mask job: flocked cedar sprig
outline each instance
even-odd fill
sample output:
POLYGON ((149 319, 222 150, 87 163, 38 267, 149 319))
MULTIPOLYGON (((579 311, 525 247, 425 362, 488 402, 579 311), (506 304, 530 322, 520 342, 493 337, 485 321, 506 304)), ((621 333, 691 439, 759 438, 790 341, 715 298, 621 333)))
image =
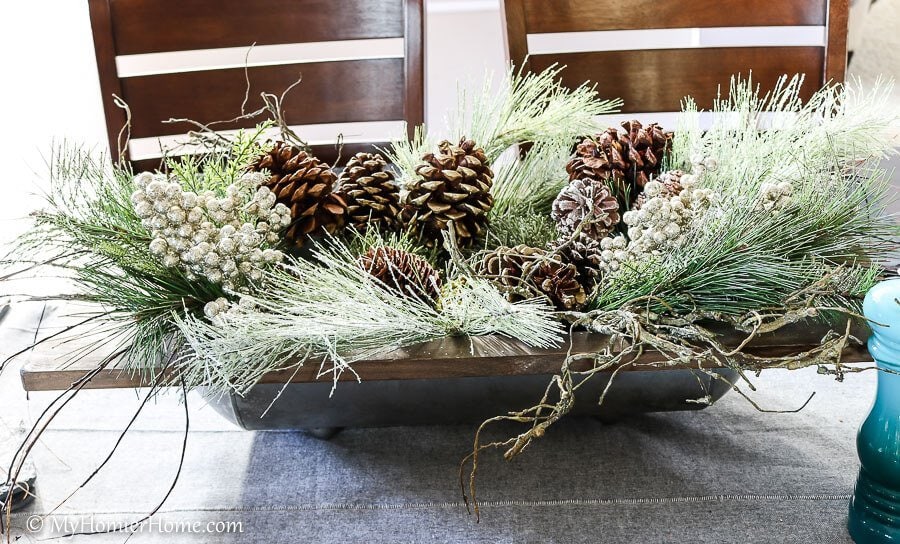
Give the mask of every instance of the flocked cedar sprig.
POLYGON ((186 154, 166 157, 164 162, 167 173, 180 180, 185 189, 198 194, 211 190, 218 196, 223 196, 226 188, 237 182, 251 163, 271 147, 271 143, 266 136, 271 134, 273 125, 272 121, 266 121, 251 129, 238 131, 228 135, 216 132, 208 132, 192 133, 189 137, 196 138, 204 134, 215 136, 216 145, 204 148, 204 154, 186 154))
POLYGON ((548 214, 539 212, 531 208, 522 207, 502 214, 492 214, 485 237, 482 249, 490 250, 502 246, 512 247, 522 244, 533 247, 545 247, 556 239, 558 235, 556 224, 551 220, 548 214))
POLYGON ((556 227, 549 215, 551 204, 561 188, 566 185, 565 165, 570 153, 571 137, 560 137, 542 141, 532 146, 523 158, 518 154, 507 154, 496 163, 494 181, 491 191, 494 202, 488 216, 488 227, 482 249, 491 249, 501 246, 514 246, 522 244, 535 247, 544 247, 556 237, 556 227))

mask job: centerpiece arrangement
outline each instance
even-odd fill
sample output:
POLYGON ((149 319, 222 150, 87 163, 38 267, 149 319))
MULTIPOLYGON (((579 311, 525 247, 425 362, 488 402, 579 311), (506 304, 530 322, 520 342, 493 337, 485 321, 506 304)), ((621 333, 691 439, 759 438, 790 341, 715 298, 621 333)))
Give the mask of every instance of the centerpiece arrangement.
MULTIPOLYGON (((65 269, 77 289, 59 297, 96 303, 98 310, 77 326, 104 331, 95 341, 112 347, 98 368, 117 365, 146 377, 154 392, 164 385, 206 389, 210 394, 245 393, 269 373, 314 364, 333 385, 359 361, 402 347, 447 336, 504 335, 536 348, 564 345, 574 329, 612 337, 617 349, 568 354, 535 407, 492 418, 523 423, 526 430, 509 440, 482 444, 480 427, 471 456, 471 494, 480 451, 502 446, 512 458, 570 410, 579 387, 597 373, 629 367, 646 349, 661 352, 665 365, 689 366, 709 375, 709 363, 738 371, 811 366, 842 376, 841 351, 850 341, 863 294, 885 273, 878 265, 896 245, 897 225, 885 212, 889 179, 877 163, 892 147, 885 130, 894 121, 882 105, 890 90, 884 84, 864 93, 857 85, 830 85, 801 101, 802 77, 784 78, 763 97, 750 80, 735 80, 715 103, 713 124, 701 129, 701 114, 688 97, 677 127, 631 121, 609 128, 597 124, 595 116, 615 112, 620 102, 600 99, 588 85, 572 90, 560 86, 556 67, 541 74, 509 74, 498 91, 489 84, 474 97, 463 96, 447 137, 437 138, 423 128, 379 153, 358 153, 336 168, 317 159, 301 139, 266 122, 251 130, 204 138, 217 144, 205 154, 167 157, 157 172, 138 172, 77 148, 65 147, 52 157, 47 208, 34 214, 35 226, 21 239, 14 262, 65 269), (833 329, 814 350, 769 357, 744 353, 749 340, 802 320, 821 320, 833 329), (747 339, 738 346, 724 345, 715 325, 743 332, 747 339)), ((45 424, 40 420, 27 438, 32 444, 45 424)), ((338 386, 331 402, 341 402, 338 386)))

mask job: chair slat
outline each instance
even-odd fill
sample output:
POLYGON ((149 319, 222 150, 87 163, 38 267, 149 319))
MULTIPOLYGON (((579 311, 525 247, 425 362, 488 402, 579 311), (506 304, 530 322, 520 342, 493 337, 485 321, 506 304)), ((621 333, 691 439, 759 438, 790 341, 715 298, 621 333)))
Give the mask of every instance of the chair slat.
MULTIPOLYGON (((321 145, 312 145, 312 153, 319 159, 331 165, 342 166, 346 164, 350 157, 360 152, 373 153, 380 153, 379 149, 384 149, 390 147, 390 142, 375 142, 371 143, 348 143, 344 144, 339 148, 337 144, 321 145)), ((135 172, 148 171, 154 171, 162 169, 162 158, 153 158, 131 161, 132 168, 135 172)))
POLYGON ((845 78, 848 59, 847 52, 847 41, 849 18, 849 0, 828 0, 828 15, 829 23, 827 31, 825 67, 824 77, 826 82, 842 82, 845 78))
POLYGON ((424 123, 425 109, 425 62, 424 45, 425 41, 424 12, 423 0, 404 0, 406 4, 405 19, 405 43, 406 47, 405 64, 406 91, 404 99, 404 119, 407 124, 408 137, 413 138, 415 127, 424 123))
POLYGON ((652 28, 734 27, 753 26, 825 26, 827 19, 827 0, 804 1, 772 0, 666 0, 599 1, 587 3, 583 0, 506 0, 507 3, 522 3, 524 10, 527 33, 540 33, 609 30, 630 30, 652 28))
MULTIPOLYGON (((252 111, 261 106, 260 92, 285 89, 302 74, 303 81, 288 94, 283 105, 288 124, 306 124, 398 120, 404 119, 403 101, 398 99, 405 91, 404 59, 376 59, 370 60, 256 67, 249 69, 250 90, 247 111, 252 111)), ((161 123, 168 118, 185 118, 204 123, 231 119, 239 114, 244 95, 245 76, 243 68, 134 77, 121 80, 124 97, 133 112, 133 138, 180 134, 192 128, 188 125, 161 123)), ((226 130, 253 126, 257 121, 243 121, 215 125, 216 129, 226 130)))
POLYGON ((245 47, 255 42, 260 45, 374 38, 402 37, 404 33, 404 13, 403 0, 219 0, 215 2, 142 0, 109 0, 118 55, 230 47, 245 47))
POLYGON ((784 74, 805 73, 808 81, 804 86, 804 98, 808 98, 823 79, 823 47, 757 47, 750 48, 669 49, 536 55, 529 58, 532 71, 540 72, 555 62, 566 66, 561 75, 564 85, 574 88, 587 81, 596 82, 598 91, 602 97, 625 97, 622 113, 680 111, 680 99, 689 95, 697 98, 699 108, 710 108, 714 97, 712 92, 720 84, 726 93, 729 74, 741 74, 746 77, 752 70, 753 81, 759 83, 763 91, 771 89, 778 77, 784 74))

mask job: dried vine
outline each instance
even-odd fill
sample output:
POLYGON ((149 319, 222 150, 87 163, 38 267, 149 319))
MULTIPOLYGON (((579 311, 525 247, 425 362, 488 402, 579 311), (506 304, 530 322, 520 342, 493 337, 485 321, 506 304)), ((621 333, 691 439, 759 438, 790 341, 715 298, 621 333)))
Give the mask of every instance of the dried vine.
MULTIPOLYGON (((597 403, 601 406, 618 373, 629 368, 685 368, 724 382, 761 412, 795 412, 803 409, 811 400, 812 394, 799 408, 792 410, 768 410, 758 405, 738 386, 710 369, 725 368, 735 370, 750 389, 754 389, 745 373, 777 368, 794 370, 814 366, 819 366, 819 373, 833 375, 840 381, 846 372, 862 372, 876 367, 845 367, 842 362, 843 351, 852 344, 862 344, 861 340, 851 334, 852 325, 863 316, 844 311, 847 320, 842 334, 829 330, 819 345, 808 350, 781 356, 764 356, 751 353, 746 350, 753 340, 803 320, 818 317, 821 311, 835 309, 810 307, 811 297, 802 304, 797 302, 803 293, 797 293, 790 308, 751 312, 743 316, 726 316, 702 312, 682 317, 662 317, 648 309, 647 303, 660 300, 639 300, 619 310, 561 313, 572 329, 580 328, 609 337, 609 341, 604 351, 574 353, 570 335, 570 346, 559 372, 552 378, 539 401, 530 408, 486 419, 476 431, 471 452, 461 460, 459 467, 459 485, 468 511, 480 519, 476 485, 479 455, 487 449, 504 449, 503 458, 508 461, 519 455, 536 439, 543 437, 548 429, 573 410, 577 390, 599 373, 610 373, 609 379, 597 403), (502 420, 528 425, 527 430, 505 440, 483 443, 482 437, 487 427, 502 420), (716 333, 703 324, 708 322, 726 325, 747 334, 736 347, 726 346, 716 333), (663 361, 641 362, 642 355, 651 350, 660 353, 663 361), (576 370, 576 364, 590 363, 587 370, 576 370), (467 479, 465 473, 467 465, 471 466, 467 479)), ((714 401, 707 395, 692 402, 710 405, 714 401)))

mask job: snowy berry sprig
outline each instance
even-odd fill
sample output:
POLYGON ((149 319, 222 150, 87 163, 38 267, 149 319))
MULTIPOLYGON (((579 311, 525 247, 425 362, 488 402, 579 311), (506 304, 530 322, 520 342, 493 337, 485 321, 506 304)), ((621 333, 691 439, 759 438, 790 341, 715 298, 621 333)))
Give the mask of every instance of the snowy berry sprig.
POLYGON ((246 287, 247 281, 260 281, 264 267, 283 261, 283 253, 270 247, 280 240, 279 232, 290 224, 290 209, 276 201, 275 196, 268 188, 261 186, 266 177, 260 173, 247 173, 226 188, 224 196, 220 197, 210 190, 199 194, 186 190, 178 180, 165 175, 146 172, 134 177, 135 188, 131 198, 136 213, 151 235, 150 249, 166 267, 180 267, 187 271, 189 278, 203 277, 228 289, 239 291, 246 287))
POLYGON ((601 240, 601 270, 608 273, 618 271, 625 262, 664 254, 684 243, 686 234, 695 220, 717 203, 718 195, 714 191, 698 186, 705 172, 716 168, 716 160, 699 156, 692 159, 692 173, 679 175, 678 182, 681 188, 677 195, 667 190, 663 183, 657 180, 649 181, 644 188, 644 200, 639 209, 626 211, 621 218, 627 229, 627 237, 620 235, 601 240))
POLYGON ((792 201, 793 186, 790 182, 784 181, 779 183, 763 183, 760 187, 760 205, 764 210, 773 214, 779 213, 790 205, 792 201))

